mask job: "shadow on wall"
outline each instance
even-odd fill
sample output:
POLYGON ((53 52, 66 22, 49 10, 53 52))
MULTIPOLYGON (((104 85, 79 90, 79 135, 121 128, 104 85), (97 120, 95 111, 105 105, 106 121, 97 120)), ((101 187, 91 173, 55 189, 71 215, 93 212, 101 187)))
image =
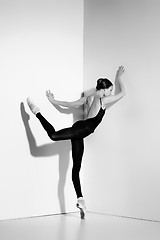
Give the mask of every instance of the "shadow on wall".
MULTIPOLYGON (((65 203, 64 189, 65 185, 67 172, 69 164, 70 152, 71 148, 70 141, 60 141, 46 144, 39 146, 37 146, 36 141, 29 125, 29 121, 30 117, 28 113, 25 110, 24 104, 25 103, 21 102, 20 107, 21 115, 24 125, 29 145, 30 152, 32 156, 37 157, 47 157, 57 155, 59 155, 59 173, 58 192, 58 196, 60 207, 61 213, 65 213, 66 212, 65 203)), ((69 114, 73 114, 73 120, 74 122, 78 119, 82 118, 82 115, 83 111, 78 111, 81 109, 75 109, 77 108, 71 109, 65 109, 58 106, 54 106, 59 112, 69 114)))

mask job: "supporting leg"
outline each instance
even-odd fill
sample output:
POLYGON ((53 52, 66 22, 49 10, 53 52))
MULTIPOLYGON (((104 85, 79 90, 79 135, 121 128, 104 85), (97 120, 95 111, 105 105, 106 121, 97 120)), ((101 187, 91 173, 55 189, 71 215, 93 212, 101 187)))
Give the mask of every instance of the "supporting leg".
POLYGON ((80 180, 79 175, 81 167, 81 165, 84 149, 84 140, 82 139, 77 139, 75 140, 71 140, 72 146, 72 154, 73 162, 72 175, 72 179, 74 186, 76 192, 77 198, 82 197, 82 194, 80 180))
POLYGON ((80 175, 79 177, 81 166, 84 149, 84 141, 83 139, 79 139, 73 140, 73 139, 71 140, 72 146, 72 154, 73 162, 72 175, 72 179, 73 183, 76 193, 78 199, 77 204, 77 206, 80 210, 80 214, 82 219, 86 218, 85 217, 85 214, 86 208, 82 193, 80 179, 80 175))

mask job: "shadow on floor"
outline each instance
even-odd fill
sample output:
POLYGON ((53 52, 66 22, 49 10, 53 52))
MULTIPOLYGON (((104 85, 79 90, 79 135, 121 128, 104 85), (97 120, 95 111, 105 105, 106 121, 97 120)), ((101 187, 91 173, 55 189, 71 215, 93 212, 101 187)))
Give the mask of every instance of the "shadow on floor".
MULTIPOLYGON (((67 171, 69 166, 69 162, 71 147, 70 141, 60 141, 46 144, 39 146, 37 146, 35 138, 31 130, 29 123, 30 115, 26 112, 23 101, 20 104, 20 109, 21 115, 25 129, 31 155, 34 157, 48 157, 56 155, 60 156, 59 157, 59 171, 58 192, 58 196, 60 207, 61 213, 65 213, 66 212, 65 201, 64 189, 66 180, 67 171)), ((82 117, 82 111, 80 111, 74 108, 75 109, 64 109, 58 106, 54 106, 59 112, 67 114, 73 114, 73 121, 75 121, 81 117, 82 117)))

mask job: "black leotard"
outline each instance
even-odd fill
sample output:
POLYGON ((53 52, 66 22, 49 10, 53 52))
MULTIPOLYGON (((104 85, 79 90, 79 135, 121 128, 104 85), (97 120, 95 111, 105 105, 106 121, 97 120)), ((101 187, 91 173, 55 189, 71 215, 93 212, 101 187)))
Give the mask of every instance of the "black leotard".
POLYGON ((105 113, 105 109, 101 109, 103 108, 101 107, 98 113, 95 117, 86 119, 87 120, 82 120, 78 121, 73 124, 72 129, 76 132, 75 137, 78 138, 76 137, 80 138, 84 138, 92 133, 93 133, 96 128, 100 123, 102 120, 105 113))
POLYGON ((101 102, 101 107, 99 111, 95 117, 86 119, 87 120, 81 120, 76 122, 69 128, 65 128, 58 131, 55 131, 54 127, 40 114, 42 113, 37 113, 37 117, 40 121, 42 125, 47 132, 49 137, 54 141, 62 140, 75 139, 81 139, 86 137, 92 133, 93 133, 96 128, 100 123, 102 120, 105 113, 105 109, 102 109, 102 104, 101 102))

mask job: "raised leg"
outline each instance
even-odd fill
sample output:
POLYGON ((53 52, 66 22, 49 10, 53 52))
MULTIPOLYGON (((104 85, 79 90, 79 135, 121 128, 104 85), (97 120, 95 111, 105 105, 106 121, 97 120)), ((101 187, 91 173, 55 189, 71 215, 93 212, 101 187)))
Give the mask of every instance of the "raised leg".
POLYGON ((69 128, 65 128, 58 131, 55 131, 54 127, 44 118, 40 112, 40 109, 29 99, 31 98, 27 98, 27 102, 29 107, 33 114, 35 114, 37 118, 38 118, 51 140, 56 141, 74 139, 80 139, 84 138, 89 135, 93 132, 93 128, 88 120, 86 121, 80 120, 82 121, 77 121, 77 122, 73 124, 73 126, 69 128))
POLYGON ((37 119, 38 118, 41 123, 43 127, 46 131, 51 140, 56 141, 65 140, 69 140, 73 138, 77 137, 77 134, 76 129, 71 128, 73 127, 67 128, 65 128, 58 131, 55 131, 54 127, 42 116, 40 112, 36 114, 37 119))

